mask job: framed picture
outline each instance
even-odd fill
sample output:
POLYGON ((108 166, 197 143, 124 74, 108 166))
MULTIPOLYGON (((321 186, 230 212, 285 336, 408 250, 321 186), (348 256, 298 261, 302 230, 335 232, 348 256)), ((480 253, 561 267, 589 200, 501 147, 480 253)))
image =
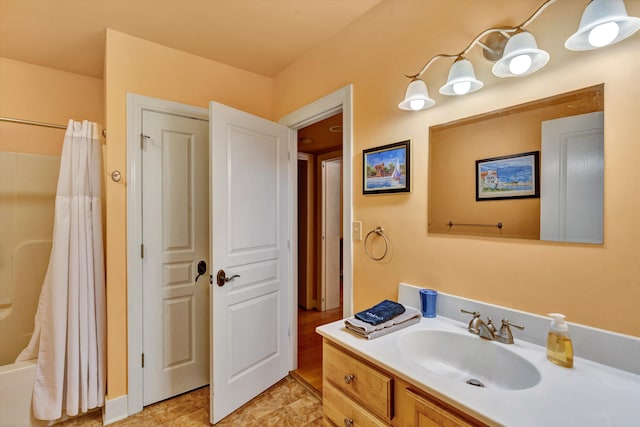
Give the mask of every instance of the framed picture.
POLYGON ((372 194, 406 192, 410 192, 410 140, 400 142, 370 149, 363 150, 363 194, 372 194))
POLYGON ((535 151, 499 157, 476 160, 476 201, 503 199, 526 198, 539 198, 539 151, 535 151))

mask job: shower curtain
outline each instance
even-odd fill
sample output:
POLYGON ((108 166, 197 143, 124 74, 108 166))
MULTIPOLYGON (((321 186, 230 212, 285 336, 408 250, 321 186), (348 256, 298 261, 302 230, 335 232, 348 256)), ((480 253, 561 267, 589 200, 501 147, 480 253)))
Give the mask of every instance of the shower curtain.
POLYGON ((51 420, 61 418, 63 406, 67 415, 73 416, 92 408, 104 405, 106 340, 105 335, 105 279, 102 236, 101 177, 101 145, 98 125, 89 121, 77 122, 70 119, 64 139, 55 205, 54 233, 51 254, 36 313, 34 333, 27 348, 18 356, 18 360, 29 360, 37 357, 36 376, 33 391, 33 412, 36 419, 51 420))

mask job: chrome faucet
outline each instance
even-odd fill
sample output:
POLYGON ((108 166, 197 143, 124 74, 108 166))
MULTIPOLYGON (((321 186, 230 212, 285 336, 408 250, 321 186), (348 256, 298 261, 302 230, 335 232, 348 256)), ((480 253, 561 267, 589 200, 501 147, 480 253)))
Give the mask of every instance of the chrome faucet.
POLYGON ((468 328, 468 332, 478 335, 483 339, 492 340, 507 344, 513 344, 513 337, 510 326, 523 330, 524 326, 517 325, 512 323, 506 319, 502 320, 501 329, 497 331, 492 321, 491 317, 487 317, 487 322, 484 322, 480 317, 480 313, 476 311, 472 312, 462 309, 461 312, 467 314, 471 314, 473 317, 469 323, 468 328))

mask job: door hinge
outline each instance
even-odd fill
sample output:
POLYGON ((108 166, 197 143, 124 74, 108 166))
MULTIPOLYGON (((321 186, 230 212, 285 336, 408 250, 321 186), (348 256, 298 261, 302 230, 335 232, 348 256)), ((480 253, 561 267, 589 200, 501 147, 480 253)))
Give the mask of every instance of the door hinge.
POLYGON ((140 255, 143 260, 144 257, 144 246, 142 243, 140 246, 140 255))
POLYGON ((144 353, 142 353, 141 356, 141 367, 144 368, 144 353))

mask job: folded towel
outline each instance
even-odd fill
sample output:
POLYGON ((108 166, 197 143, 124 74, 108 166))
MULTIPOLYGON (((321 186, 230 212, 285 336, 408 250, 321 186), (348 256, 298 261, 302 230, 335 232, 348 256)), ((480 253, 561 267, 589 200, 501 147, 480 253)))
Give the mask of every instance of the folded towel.
POLYGON ((384 323, 405 312, 405 309, 403 305, 389 300, 385 300, 380 303, 366 310, 356 313, 355 318, 375 326, 381 323, 384 323))
POLYGON ((415 308, 410 306, 404 306, 405 312, 386 322, 375 325, 365 322, 353 317, 345 319, 345 324, 353 330, 364 334, 390 327, 396 324, 401 323, 414 318, 420 319, 421 315, 421 312, 415 308))
POLYGON ((371 340, 405 328, 412 325, 416 324, 420 322, 420 316, 416 317, 413 317, 403 322, 392 325, 392 326, 373 331, 369 333, 363 333, 359 330, 353 329, 352 325, 347 323, 346 326, 347 330, 348 330, 360 337, 365 338, 371 340))

